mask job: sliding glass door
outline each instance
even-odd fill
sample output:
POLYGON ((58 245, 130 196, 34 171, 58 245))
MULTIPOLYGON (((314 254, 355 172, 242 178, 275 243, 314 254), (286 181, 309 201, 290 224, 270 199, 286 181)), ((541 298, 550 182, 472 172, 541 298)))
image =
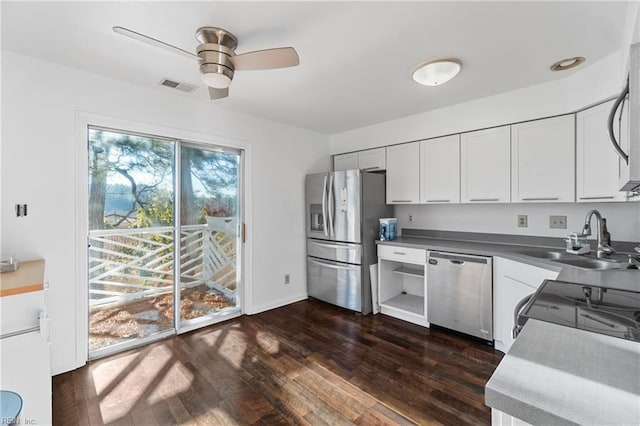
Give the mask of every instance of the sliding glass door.
POLYGON ((242 209, 241 172, 241 151, 191 144, 178 140, 94 127, 88 130, 89 180, 88 239, 89 355, 94 358, 233 316, 241 313, 240 296, 241 245, 239 241, 242 209))
POLYGON ((207 148, 181 144, 180 153, 180 266, 180 307, 179 328, 190 328, 211 317, 222 316, 240 312, 239 282, 240 246, 240 203, 241 197, 239 173, 241 156, 239 151, 207 148))

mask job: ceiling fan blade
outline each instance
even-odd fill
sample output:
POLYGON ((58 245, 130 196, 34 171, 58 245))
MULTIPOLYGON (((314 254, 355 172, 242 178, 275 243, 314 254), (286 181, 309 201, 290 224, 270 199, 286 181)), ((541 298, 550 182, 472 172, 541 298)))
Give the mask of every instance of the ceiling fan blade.
POLYGON ((114 26, 113 31, 117 33, 131 38, 145 43, 171 51, 196 60, 200 60, 200 57, 190 52, 156 39, 142 34, 126 28, 118 26, 114 26))
POLYGON ((281 48, 277 48, 254 51, 230 57, 230 61, 233 63, 235 70, 258 70, 290 67, 299 65, 299 58, 295 49, 291 47, 285 47, 281 48))
POLYGON ((215 100, 215 99, 219 99, 227 97, 229 94, 229 88, 221 89, 220 89, 209 87, 208 89, 209 91, 210 99, 215 100))

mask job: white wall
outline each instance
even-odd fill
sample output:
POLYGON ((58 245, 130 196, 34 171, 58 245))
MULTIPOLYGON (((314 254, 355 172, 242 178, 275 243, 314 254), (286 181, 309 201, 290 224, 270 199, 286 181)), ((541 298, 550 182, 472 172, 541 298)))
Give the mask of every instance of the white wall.
MULTIPOLYGON (((330 151, 334 154, 422 139, 572 112, 614 96, 622 89, 626 54, 624 49, 561 79, 485 98, 374 125, 331 136, 330 151)), ((614 240, 640 241, 640 202, 625 204, 528 204, 396 206, 395 213, 399 220, 399 226, 410 228, 562 237, 571 232, 580 230, 586 213, 590 208, 598 208, 608 219, 608 226, 614 240), (566 230, 553 230, 548 227, 548 215, 567 215, 568 225, 566 230), (516 228, 517 214, 528 214, 529 228, 516 228), (408 223, 408 215, 413 215, 414 222, 408 223)))
POLYGON ((557 237, 564 237, 573 232, 580 232, 584 224, 585 216, 588 211, 595 208, 607 219, 607 227, 614 241, 627 241, 640 242, 640 201, 631 203, 606 203, 512 204, 416 205, 399 205, 394 207, 394 214, 398 219, 398 226, 402 228, 425 229, 471 232, 557 237), (560 215, 567 216, 567 229, 549 229, 549 215, 560 215), (517 228, 517 216, 522 214, 528 215, 528 228, 517 228), (409 222, 409 216, 413 216, 413 221, 409 222))
POLYGON ((564 78, 541 84, 463 103, 342 133, 330 136, 330 154, 335 154, 423 139, 550 116, 569 113, 617 95, 623 89, 623 80, 621 76, 622 50, 571 74, 564 78))
POLYGON ((323 135, 243 114, 227 111, 211 102, 196 101, 167 91, 139 87, 108 78, 2 51, 2 192, 1 251, 16 253, 20 258, 39 257, 47 259, 46 278, 50 284, 49 305, 52 322, 52 372, 57 373, 78 367, 80 361, 76 358, 76 321, 87 321, 77 313, 75 296, 79 285, 85 284, 76 279, 76 227, 75 206, 79 197, 76 191, 76 172, 75 167, 78 150, 87 149, 77 144, 75 114, 79 111, 214 135, 246 140, 250 145, 252 160, 251 176, 253 216, 246 234, 252 242, 252 313, 306 298, 304 218, 304 175, 329 169, 328 137, 323 135), (12 206, 17 203, 28 203, 30 212, 26 218, 16 218, 12 206), (291 285, 284 286, 284 273, 291 273, 291 285))

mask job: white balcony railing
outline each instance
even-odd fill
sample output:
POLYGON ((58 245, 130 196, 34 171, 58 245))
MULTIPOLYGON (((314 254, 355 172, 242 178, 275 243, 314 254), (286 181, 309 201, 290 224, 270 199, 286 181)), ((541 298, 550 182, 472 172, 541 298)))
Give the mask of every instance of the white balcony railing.
MULTIPOLYGON (((89 235, 89 300, 92 307, 123 304, 149 296, 173 292, 174 266, 174 231, 172 227, 158 227, 154 228, 115 229, 91 231, 89 235)), ((214 218, 214 223, 228 224, 227 226, 197 225, 182 226, 180 238, 180 288, 199 286, 204 283, 230 297, 235 298, 237 287, 237 230, 235 226, 229 227, 230 223, 236 224, 235 218, 214 218)))

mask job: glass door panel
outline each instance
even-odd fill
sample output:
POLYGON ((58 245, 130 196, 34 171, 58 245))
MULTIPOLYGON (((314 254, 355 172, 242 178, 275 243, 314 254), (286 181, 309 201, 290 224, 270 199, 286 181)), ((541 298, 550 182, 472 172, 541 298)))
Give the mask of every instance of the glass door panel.
POLYGON ((94 358, 117 347, 126 348, 146 338, 166 332, 174 332, 173 311, 174 277, 174 142, 170 140, 91 127, 88 134, 89 174, 88 292, 89 296, 89 355, 94 358))
POLYGON ((180 151, 180 262, 179 290, 180 294, 179 325, 186 328, 195 323, 220 319, 240 312, 240 240, 240 210, 241 202, 240 179, 241 152, 181 144, 180 151))

